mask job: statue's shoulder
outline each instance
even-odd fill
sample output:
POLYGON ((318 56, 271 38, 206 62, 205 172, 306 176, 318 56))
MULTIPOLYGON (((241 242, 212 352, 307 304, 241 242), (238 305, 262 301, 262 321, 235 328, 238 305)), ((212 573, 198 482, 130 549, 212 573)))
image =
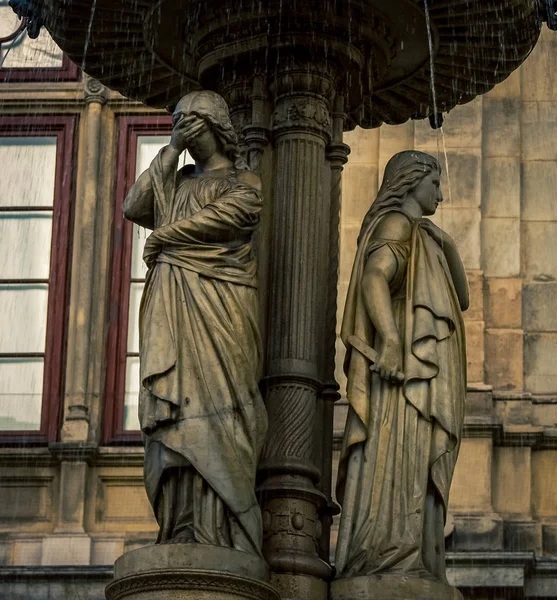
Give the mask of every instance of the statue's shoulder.
POLYGON ((373 232, 373 238, 391 240, 399 242, 407 242, 411 239, 413 224, 412 219, 402 211, 395 210, 391 210, 378 217, 378 221, 373 232))
POLYGON ((180 179, 192 177, 195 173, 195 165, 191 164, 187 164, 178 170, 178 174, 180 179))
POLYGON ((262 185, 260 177, 257 174, 250 171, 237 171, 237 179, 240 183, 251 186, 258 191, 262 191, 262 185))

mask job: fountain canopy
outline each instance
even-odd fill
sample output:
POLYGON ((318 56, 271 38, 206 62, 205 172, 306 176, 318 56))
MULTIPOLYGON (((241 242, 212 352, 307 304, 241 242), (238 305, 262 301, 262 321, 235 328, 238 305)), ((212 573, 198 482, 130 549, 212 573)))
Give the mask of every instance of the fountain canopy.
POLYGON ((34 11, 61 48, 90 75, 128 97, 158 108, 171 105, 184 94, 200 87, 222 91, 223 86, 262 73, 271 78, 278 68, 314 65, 335 73, 335 85, 346 97, 347 126, 378 127, 383 123, 398 124, 412 118, 423 118, 446 111, 490 90, 521 65, 536 44, 543 20, 555 26, 555 6, 553 0, 311 0, 157 0, 11 0, 15 12, 34 11))

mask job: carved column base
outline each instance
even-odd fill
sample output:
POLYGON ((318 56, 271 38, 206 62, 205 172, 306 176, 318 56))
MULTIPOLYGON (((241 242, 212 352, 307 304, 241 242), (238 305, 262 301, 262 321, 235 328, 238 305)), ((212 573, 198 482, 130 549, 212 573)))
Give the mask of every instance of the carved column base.
POLYGON ((126 553, 116 561, 114 581, 106 587, 106 600, 280 600, 279 594, 266 582, 269 578, 269 569, 264 561, 245 552, 213 546, 196 544, 164 544, 148 546, 126 553))
POLYGON ((456 588, 441 582, 399 575, 378 575, 338 579, 331 584, 331 600, 463 600, 463 596, 456 588))

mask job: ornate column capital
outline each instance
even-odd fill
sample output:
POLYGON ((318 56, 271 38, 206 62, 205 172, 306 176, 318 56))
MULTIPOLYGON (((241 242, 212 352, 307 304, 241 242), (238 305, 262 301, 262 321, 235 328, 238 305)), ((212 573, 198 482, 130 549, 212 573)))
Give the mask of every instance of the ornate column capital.
POLYGON ((85 102, 88 104, 95 103, 103 105, 107 104, 108 98, 108 90, 102 83, 86 74, 85 83, 85 102))

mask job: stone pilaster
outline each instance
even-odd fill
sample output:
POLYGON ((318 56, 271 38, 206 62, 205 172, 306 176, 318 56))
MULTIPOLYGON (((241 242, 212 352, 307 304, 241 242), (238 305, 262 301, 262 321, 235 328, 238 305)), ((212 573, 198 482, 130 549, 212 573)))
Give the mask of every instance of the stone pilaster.
POLYGON ((81 129, 84 136, 84 155, 82 179, 76 212, 72 265, 80 267, 73 269, 72 280, 71 306, 68 347, 72 358, 68 363, 66 378, 65 416, 62 431, 62 442, 83 442, 88 439, 90 402, 89 383, 90 364, 93 291, 94 279, 96 218, 100 160, 102 110, 107 101, 106 87, 88 76, 85 85, 85 99, 87 106, 85 113, 85 127, 81 129))
POLYGON ((326 581, 331 575, 331 567, 319 557, 319 543, 322 533, 321 513, 328 503, 327 497, 318 489, 321 473, 319 458, 316 454, 316 440, 319 435, 318 404, 323 387, 324 363, 324 319, 327 307, 328 250, 330 227, 330 196, 325 192, 326 164, 326 147, 330 140, 331 120, 329 99, 334 81, 325 75, 312 73, 309 67, 280 72, 270 87, 275 97, 273 128, 275 147, 275 164, 281 167, 275 171, 270 265, 271 281, 266 397, 270 425, 267 444, 261 465, 261 497, 264 527, 264 553, 273 573, 272 582, 284 598, 324 599, 327 595, 326 581))

